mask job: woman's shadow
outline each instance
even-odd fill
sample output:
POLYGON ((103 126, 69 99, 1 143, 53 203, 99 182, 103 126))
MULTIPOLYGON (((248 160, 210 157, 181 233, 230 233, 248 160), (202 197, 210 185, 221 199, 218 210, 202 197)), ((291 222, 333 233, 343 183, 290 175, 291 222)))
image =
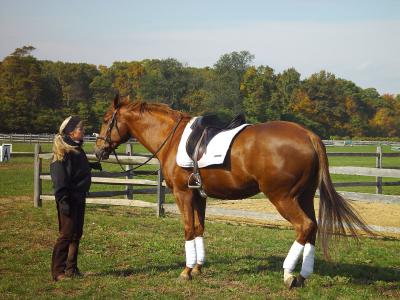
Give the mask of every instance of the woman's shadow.
POLYGON ((98 272, 85 272, 85 276, 110 276, 123 277, 127 277, 139 274, 149 274, 154 273, 167 272, 173 270, 179 270, 182 266, 181 262, 176 264, 172 263, 167 265, 154 265, 150 264, 137 267, 119 268, 121 269, 115 268, 98 272))

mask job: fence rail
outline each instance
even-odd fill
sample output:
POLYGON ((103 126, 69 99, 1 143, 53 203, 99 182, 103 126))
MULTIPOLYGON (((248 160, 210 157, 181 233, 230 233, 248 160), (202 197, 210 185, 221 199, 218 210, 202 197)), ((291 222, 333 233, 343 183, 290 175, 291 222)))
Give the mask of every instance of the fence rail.
POLYGON ((361 157, 375 157, 375 168, 355 167, 330 167, 330 174, 352 175, 365 176, 375 176, 376 180, 373 182, 344 182, 334 183, 335 187, 363 186, 376 186, 376 194, 380 195, 383 194, 383 186, 400 186, 400 181, 390 182, 383 182, 382 178, 385 177, 400 178, 400 171, 394 167, 387 169, 383 169, 383 157, 400 157, 400 153, 383 153, 381 145, 378 145, 375 153, 350 153, 332 152, 328 153, 328 156, 333 157, 341 157, 345 156, 354 157, 358 156, 361 157))
MULTIPOLYGON (((162 177, 161 168, 157 172, 157 180, 139 179, 132 178, 132 174, 123 178, 118 178, 125 176, 119 172, 92 172, 92 184, 123 185, 126 187, 125 191, 108 191, 88 192, 87 203, 123 205, 135 205, 135 203, 140 203, 140 206, 143 206, 143 201, 133 200, 133 194, 157 194, 157 215, 160 216, 164 214, 163 205, 165 201, 165 195, 168 191, 162 177), (133 186, 149 186, 154 188, 149 188, 133 189, 133 186), (109 197, 125 195, 125 199, 112 199, 109 197)), ((42 194, 42 180, 51 180, 50 174, 42 172, 42 160, 48 160, 52 158, 52 153, 41 153, 41 145, 36 143, 34 157, 34 206, 39 208, 42 204, 42 200, 47 200, 54 199, 54 195, 42 194)), ((117 164, 119 162, 127 165, 127 167, 145 162, 149 158, 145 156, 131 156, 131 145, 127 144, 127 155, 118 157, 118 162, 116 158, 110 157, 106 162, 117 164)), ((152 159, 147 163, 150 165, 155 165, 159 166, 159 161, 156 159, 152 159)), ((88 160, 97 161, 95 155, 87 155, 88 160)), ((154 171, 140 171, 141 174, 154 174, 154 171)))
MULTIPOLYGON (((52 143, 55 134, 44 133, 40 134, 20 134, 14 133, 8 134, 0 133, 0 141, 17 142, 40 143, 52 143)), ((350 140, 322 140, 326 146, 348 146, 371 145, 385 145, 396 146, 400 147, 400 142, 382 140, 376 141, 351 140, 350 140)), ((89 135, 84 137, 85 142, 95 142, 96 138, 95 135, 89 135)), ((131 141, 136 141, 135 139, 131 139, 131 141)))
MULTIPOLYGON (((376 180, 372 182, 334 182, 335 187, 366 186, 376 186, 376 194, 345 192, 339 192, 344 196, 354 200, 393 203, 400 203, 400 196, 382 194, 382 186, 400 186, 400 181, 383 182, 381 178, 400 178, 400 170, 394 168, 386 169, 382 167, 382 161, 384 157, 400 157, 400 153, 382 153, 382 147, 378 145, 376 153, 328 153, 328 156, 348 156, 375 157, 376 163, 376 168, 343 166, 339 167, 329 167, 330 174, 350 175, 376 177, 376 180)), ((165 198, 165 194, 168 190, 163 181, 160 169, 158 172, 158 180, 154 181, 145 179, 123 178, 117 173, 101 172, 93 173, 92 181, 94 184, 125 185, 127 190, 115 192, 110 191, 98 192, 93 192, 89 194, 90 198, 88 202, 97 203, 103 202, 109 204, 112 202, 118 205, 127 205, 127 199, 92 200, 93 198, 100 197, 108 197, 120 195, 124 195, 129 199, 133 199, 133 193, 148 194, 153 194, 157 193, 157 214, 162 216, 163 210, 163 205, 165 198), (138 185, 143 186, 157 187, 157 190, 153 188, 142 188, 138 190, 131 188, 138 185)), ((34 200, 35 206, 41 206, 41 199, 48 199, 55 196, 41 194, 41 180, 50 180, 50 175, 42 173, 41 163, 43 159, 50 159, 52 153, 40 153, 41 145, 36 143, 34 160, 35 164, 34 170, 35 174, 34 179, 35 183, 34 200)), ((128 167, 137 164, 143 163, 149 157, 141 156, 131 156, 131 148, 127 149, 128 155, 120 156, 118 160, 128 167)), ((148 164, 159 165, 158 159, 153 159, 148 164)), ((116 158, 110 157, 107 161, 110 163, 117 163, 116 158)), ((87 155, 89 160, 96 160, 95 155, 87 155)), ((138 171, 134 173, 147 174, 150 171, 138 171)), ((132 147, 128 143, 126 147, 132 147)), ((16 154, 12 152, 12 157, 16 154)), ((22 154, 27 155, 27 153, 22 154)))
MULTIPOLYGON (((14 142, 35 143, 52 143, 54 139, 55 134, 4 134, 0 133, 0 141, 14 142)), ((96 142, 96 138, 95 134, 90 136, 85 136, 84 139, 85 142, 96 142)), ((136 139, 131 139, 128 141, 132 142, 136 142, 136 139)))

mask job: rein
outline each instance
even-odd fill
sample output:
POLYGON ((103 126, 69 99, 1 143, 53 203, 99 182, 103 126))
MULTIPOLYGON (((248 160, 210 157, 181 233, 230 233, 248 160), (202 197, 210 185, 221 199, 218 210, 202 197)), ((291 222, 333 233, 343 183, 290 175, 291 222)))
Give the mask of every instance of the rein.
MULTIPOLYGON (((144 162, 133 168, 128 170, 124 170, 124 168, 118 157, 117 153, 116 152, 116 148, 112 149, 112 153, 113 153, 115 157, 117 162, 123 171, 116 174, 127 175, 132 175, 132 172, 137 169, 145 165, 158 154, 167 142, 175 133, 179 125, 183 118, 183 116, 181 116, 179 120, 175 126, 171 131, 164 141, 161 144, 155 152, 144 162)), ((99 139, 106 141, 110 146, 111 148, 111 144, 114 143, 111 139, 111 131, 115 124, 119 137, 122 138, 117 124, 117 117, 116 115, 119 108, 117 108, 113 113, 109 126, 107 130, 106 135, 105 137, 99 136, 96 137, 96 140, 99 139)), ((101 160, 101 156, 98 160, 99 163, 101 160)), ((106 173, 111 173, 109 172, 103 172, 106 173)), ((157 171, 155 173, 159 171, 157 169, 157 171)))

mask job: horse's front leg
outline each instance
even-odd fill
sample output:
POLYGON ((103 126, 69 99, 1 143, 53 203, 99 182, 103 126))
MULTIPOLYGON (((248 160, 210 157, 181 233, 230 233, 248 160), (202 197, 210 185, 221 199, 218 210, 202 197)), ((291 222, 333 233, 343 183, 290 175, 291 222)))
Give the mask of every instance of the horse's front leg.
POLYGON ((177 205, 181 213, 183 224, 184 222, 185 240, 186 266, 179 276, 179 280, 188 280, 192 279, 192 269, 196 266, 197 260, 196 242, 195 239, 196 235, 195 224, 195 200, 196 196, 194 191, 189 189, 183 190, 174 190, 174 196, 175 196, 177 205))
POLYGON ((204 240, 203 236, 205 227, 205 217, 206 203, 206 199, 202 198, 196 190, 194 201, 194 211, 195 241, 196 253, 197 257, 196 264, 192 270, 191 276, 198 276, 202 274, 202 268, 205 261, 205 249, 204 240))

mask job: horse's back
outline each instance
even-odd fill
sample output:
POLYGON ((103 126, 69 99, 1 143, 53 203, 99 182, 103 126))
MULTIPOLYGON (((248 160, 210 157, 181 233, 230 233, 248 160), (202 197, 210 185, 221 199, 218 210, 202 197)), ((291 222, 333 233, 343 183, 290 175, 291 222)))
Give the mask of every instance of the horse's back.
POLYGON ((279 121, 272 121, 270 122, 262 123, 247 127, 237 138, 237 143, 248 148, 266 151, 286 150, 284 149, 287 148, 292 151, 311 152, 313 153, 314 151, 310 138, 311 132, 307 129, 293 122, 279 121))

